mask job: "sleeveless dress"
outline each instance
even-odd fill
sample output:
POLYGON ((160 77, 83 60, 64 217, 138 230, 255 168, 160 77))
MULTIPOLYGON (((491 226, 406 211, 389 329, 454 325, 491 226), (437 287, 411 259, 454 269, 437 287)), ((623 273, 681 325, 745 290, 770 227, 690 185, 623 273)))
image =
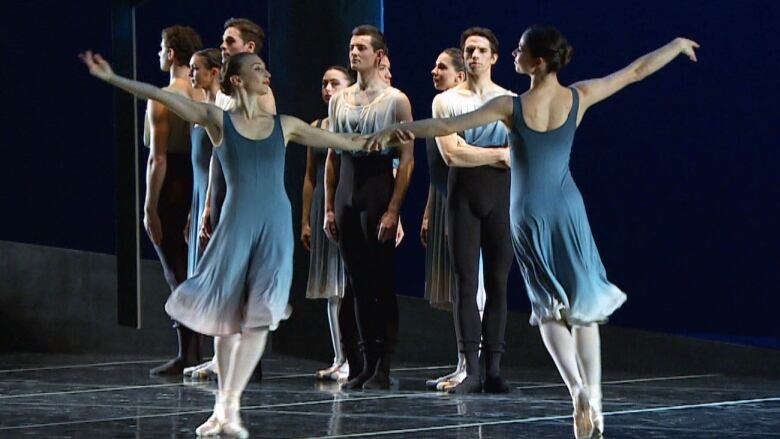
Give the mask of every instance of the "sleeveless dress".
MULTIPOLYGON (((312 230, 309 268, 306 295, 307 299, 327 299, 333 297, 343 298, 346 281, 346 276, 344 266, 338 246, 327 238, 323 229, 324 217, 324 182, 325 166, 328 150, 321 148, 311 148, 313 158, 316 171, 315 187, 312 196, 312 202, 310 212, 310 222, 312 230)), ((317 126, 321 127, 321 120, 317 126)))
POLYGON ((572 106, 566 122, 558 128, 544 132, 535 131, 525 124, 520 97, 514 97, 514 127, 510 134, 512 160, 510 217, 514 250, 523 274, 532 309, 530 322, 533 326, 552 319, 575 325, 602 323, 626 301, 626 295, 607 280, 605 270, 593 239, 582 197, 572 177, 569 167, 570 154, 575 133, 579 102, 578 92, 572 88, 572 106))
POLYGON ((223 118, 224 131, 222 144, 213 148, 221 163, 227 187, 226 196, 219 222, 193 276, 179 286, 166 303, 166 312, 176 320, 202 334, 220 336, 238 333, 244 328, 269 327, 273 330, 290 314, 286 310, 292 278, 293 242, 291 207, 284 185, 285 144, 279 117, 275 115, 272 133, 265 139, 255 140, 244 137, 235 129, 230 114, 225 112, 223 118))
POLYGON ((192 144, 191 153, 191 157, 193 172, 193 185, 189 233, 188 256, 188 278, 193 275, 198 262, 202 254, 199 248, 198 239, 201 217, 204 208, 209 175, 209 168, 213 147, 204 127, 199 125, 193 125, 191 131, 191 140, 192 144))

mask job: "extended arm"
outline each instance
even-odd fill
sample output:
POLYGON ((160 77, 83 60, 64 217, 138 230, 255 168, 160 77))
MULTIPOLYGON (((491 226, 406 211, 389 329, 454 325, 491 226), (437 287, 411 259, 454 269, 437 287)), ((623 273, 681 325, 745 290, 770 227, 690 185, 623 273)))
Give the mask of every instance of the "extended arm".
POLYGON ((281 115, 281 121, 286 143, 290 141, 300 144, 323 148, 333 148, 348 151, 356 151, 364 149, 365 141, 357 141, 355 135, 333 133, 329 131, 314 127, 293 116, 281 115))
POLYGON ((181 95, 163 90, 150 84, 125 78, 114 74, 109 64, 98 54, 93 54, 88 51, 79 55, 92 75, 134 95, 160 102, 187 122, 200 124, 207 128, 221 125, 221 110, 213 106, 195 101, 181 95))
MULTIPOLYGON (((475 147, 469 144, 461 137, 457 134, 453 133, 446 136, 442 136, 435 139, 440 153, 444 162, 450 167, 474 167, 486 165, 493 165, 502 161, 505 151, 502 153, 501 149, 475 147)), ((444 118, 452 116, 451 110, 448 109, 441 94, 434 98, 432 106, 432 114, 434 118, 444 118)))
POLYGON ((577 82, 573 85, 580 93, 580 116, 589 107, 611 96, 628 85, 641 80, 661 69, 682 53, 688 56, 692 61, 696 61, 695 49, 700 48, 697 42, 683 38, 677 38, 664 46, 637 59, 624 68, 605 77, 577 82))
POLYGON ((477 110, 454 117, 448 118, 436 118, 401 124, 395 124, 380 131, 371 136, 369 143, 372 150, 395 144, 402 143, 402 138, 406 138, 405 134, 410 134, 418 138, 440 137, 497 121, 508 122, 513 114, 513 104, 511 96, 500 96, 491 100, 477 110))

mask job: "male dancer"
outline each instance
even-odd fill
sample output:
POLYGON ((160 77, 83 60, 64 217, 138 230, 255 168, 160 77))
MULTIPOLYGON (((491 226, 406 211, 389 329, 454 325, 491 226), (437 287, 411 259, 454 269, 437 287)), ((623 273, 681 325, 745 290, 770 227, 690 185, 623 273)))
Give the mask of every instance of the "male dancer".
MULTIPOLYGON (((144 204, 144 226, 161 262, 166 281, 172 291, 187 278, 187 246, 183 234, 190 208, 192 185, 192 171, 190 157, 190 126, 161 104, 150 100, 147 106, 147 114, 145 119, 144 142, 150 149, 146 173, 146 192, 144 204)), ((169 84, 165 89, 188 97, 192 96, 193 91, 189 75, 189 61, 193 53, 203 48, 200 37, 193 28, 177 25, 163 29, 159 57, 161 71, 169 72, 169 84)), ((197 364, 200 360, 199 335, 174 321, 178 342, 178 353, 175 358, 150 370, 151 375, 165 375, 180 374, 185 367, 197 364)))
MULTIPOLYGON (((390 385, 389 368, 397 340, 398 324, 398 306, 394 291, 394 250, 400 207, 407 191, 414 163, 412 143, 399 147, 400 163, 394 180, 392 157, 386 154, 359 155, 328 153, 325 181, 325 231, 330 239, 338 241, 352 287, 346 291, 340 321, 345 351, 350 367, 350 379, 343 388, 387 389, 390 385), (357 348, 355 322, 359 332, 363 359, 361 368, 357 348), (335 183, 335 170, 339 168, 338 189, 335 183)), ((353 30, 350 42, 350 67, 357 72, 357 83, 333 96, 329 105, 330 129, 336 132, 369 134, 393 123, 412 120, 410 101, 403 93, 387 84, 379 72, 379 64, 387 51, 383 34, 375 26, 361 25, 353 30)))
MULTIPOLYGON (((459 338, 459 350, 466 358, 466 378, 451 390, 456 393, 473 393, 477 392, 504 393, 510 391, 507 383, 500 375, 500 360, 503 352, 507 309, 506 300, 507 281, 512 259, 509 219, 509 185, 507 131, 502 123, 492 123, 462 133, 466 144, 483 148, 462 148, 458 143, 458 136, 454 134, 436 139, 443 159, 450 168, 448 178, 447 225, 451 258, 456 276, 456 283, 453 312, 459 338), (484 259, 484 278, 486 297, 484 316, 481 324, 476 299, 478 285, 480 248, 484 259), (481 383, 478 353, 481 339, 486 366, 485 383, 481 383)), ((452 117, 477 109, 493 98, 512 93, 492 82, 492 68, 498 58, 498 40, 490 29, 472 26, 461 34, 461 46, 466 63, 467 81, 437 96, 433 103, 433 117, 452 117)))
MULTIPOLYGON (((222 41, 220 48, 224 65, 230 56, 240 53, 253 53, 258 54, 264 45, 265 32, 261 26, 246 18, 230 18, 224 23, 222 41)), ((212 200, 215 208, 220 209, 225 196, 225 184, 220 164, 213 154, 210 166, 210 173, 216 174, 214 179, 210 178, 206 199, 212 200)), ((194 379, 204 379, 213 378, 217 375, 216 363, 213 359, 193 368, 189 368, 183 372, 185 376, 190 376, 194 379)), ((213 212, 208 207, 204 212, 204 219, 201 225, 201 245, 205 246, 210 238, 213 226, 217 224, 219 217, 219 212, 213 212)), ((260 96, 260 109, 276 115, 275 99, 272 91, 269 87, 268 93, 260 96)), ((215 105, 226 111, 232 109, 234 102, 233 98, 219 91, 215 99, 215 105)), ((254 374, 258 379, 262 379, 262 366, 259 362, 254 374)))

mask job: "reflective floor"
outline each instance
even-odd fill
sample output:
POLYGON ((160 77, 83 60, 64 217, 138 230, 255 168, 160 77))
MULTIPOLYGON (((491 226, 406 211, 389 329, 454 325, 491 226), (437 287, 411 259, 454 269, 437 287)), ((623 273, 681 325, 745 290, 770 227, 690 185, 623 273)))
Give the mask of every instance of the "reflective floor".
MULTIPOLYGON (((311 374, 325 364, 277 356, 263 359, 265 379, 262 383, 251 383, 244 395, 242 416, 253 438, 421 437, 428 438, 571 438, 571 402, 554 369, 538 370, 505 367, 505 373, 515 390, 506 396, 481 395, 456 397, 425 390, 423 380, 450 372, 452 365, 421 366, 399 365, 393 375, 398 381, 396 389, 388 392, 341 392, 335 384, 315 382, 311 374)), ((113 356, 78 356, 17 354, 0 356, 0 437, 87 438, 195 438, 194 429, 211 414, 215 383, 194 384, 178 380, 149 379, 146 370, 160 359, 113 356)), ((604 378, 606 433, 607 438, 747 438, 780 437, 780 381, 715 375, 643 376, 606 371, 604 378)))

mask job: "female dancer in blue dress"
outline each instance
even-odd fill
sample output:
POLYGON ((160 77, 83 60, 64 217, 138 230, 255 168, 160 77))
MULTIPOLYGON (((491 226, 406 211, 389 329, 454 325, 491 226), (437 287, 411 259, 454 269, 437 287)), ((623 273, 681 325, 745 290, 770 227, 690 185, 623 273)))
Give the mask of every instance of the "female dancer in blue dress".
MULTIPOLYGON (((208 208, 212 212, 218 212, 225 197, 217 197, 213 187, 210 195, 207 190, 212 160, 212 154, 213 146, 203 126, 195 124, 191 129, 191 154, 193 173, 193 190, 191 208, 185 232, 185 236, 188 246, 188 264, 187 277, 193 276, 204 249, 199 242, 199 232, 202 226, 204 208, 208 208)), ((214 104, 216 97, 220 90, 220 72, 222 64, 222 57, 220 49, 213 48, 197 51, 190 60, 190 75, 193 89, 204 93, 197 100, 214 104)), ((205 363, 183 369, 184 376, 197 380, 204 379, 217 379, 216 362, 210 360, 205 363)), ((212 230, 216 225, 219 215, 214 214, 207 216, 212 230)))
POLYGON ((503 121, 511 131, 511 203, 510 212, 513 244, 518 262, 522 269, 532 308, 531 323, 539 326, 542 338, 570 392, 574 407, 574 430, 577 439, 603 433, 604 429, 601 407, 601 364, 599 324, 604 322, 625 301, 625 294, 608 281, 591 233, 582 199, 569 171, 569 157, 576 128, 587 109, 633 83, 641 80, 665 66, 681 53, 695 61, 696 42, 681 37, 636 60, 626 67, 606 77, 583 81, 564 88, 558 81, 556 73, 570 61, 572 49, 558 30, 548 27, 534 26, 525 31, 513 53, 517 72, 531 76, 531 88, 520 97, 502 96, 494 99, 478 110, 448 119, 433 119, 389 127, 373 136, 371 147, 380 147, 390 142, 407 141, 412 137, 433 137, 461 131, 498 120, 503 121))
MULTIPOLYGON (((302 197, 301 242, 310 253, 310 260, 306 294, 307 299, 327 299, 328 303, 327 311, 334 356, 332 365, 315 373, 316 378, 324 380, 335 380, 346 379, 349 373, 349 367, 342 348, 338 314, 347 284, 346 273, 338 245, 327 238, 322 227, 324 220, 324 179, 327 150, 309 147, 307 153, 307 158, 302 197)), ((354 80, 348 70, 342 66, 330 66, 323 74, 321 85, 321 96, 326 105, 336 92, 353 84, 354 80)), ((324 129, 329 129, 328 117, 314 121, 312 125, 324 129)))
POLYGON ((270 75, 261 59, 255 54, 232 55, 223 68, 222 91, 236 99, 235 109, 228 113, 213 105, 197 102, 162 90, 154 86, 115 75, 107 62, 99 56, 86 51, 81 57, 92 75, 133 94, 160 102, 185 120, 205 127, 221 163, 227 185, 227 193, 219 223, 193 275, 176 289, 166 304, 166 311, 174 318, 201 333, 215 336, 215 347, 220 375, 218 396, 212 416, 195 431, 199 436, 223 434, 247 438, 249 433, 242 425, 239 412, 241 395, 264 349, 268 331, 276 328, 289 314, 287 305, 292 275, 293 238, 290 204, 284 188, 284 168, 285 146, 287 142, 355 151, 363 146, 348 135, 339 135, 315 128, 294 117, 272 115, 259 109, 260 97, 268 91, 270 75))

